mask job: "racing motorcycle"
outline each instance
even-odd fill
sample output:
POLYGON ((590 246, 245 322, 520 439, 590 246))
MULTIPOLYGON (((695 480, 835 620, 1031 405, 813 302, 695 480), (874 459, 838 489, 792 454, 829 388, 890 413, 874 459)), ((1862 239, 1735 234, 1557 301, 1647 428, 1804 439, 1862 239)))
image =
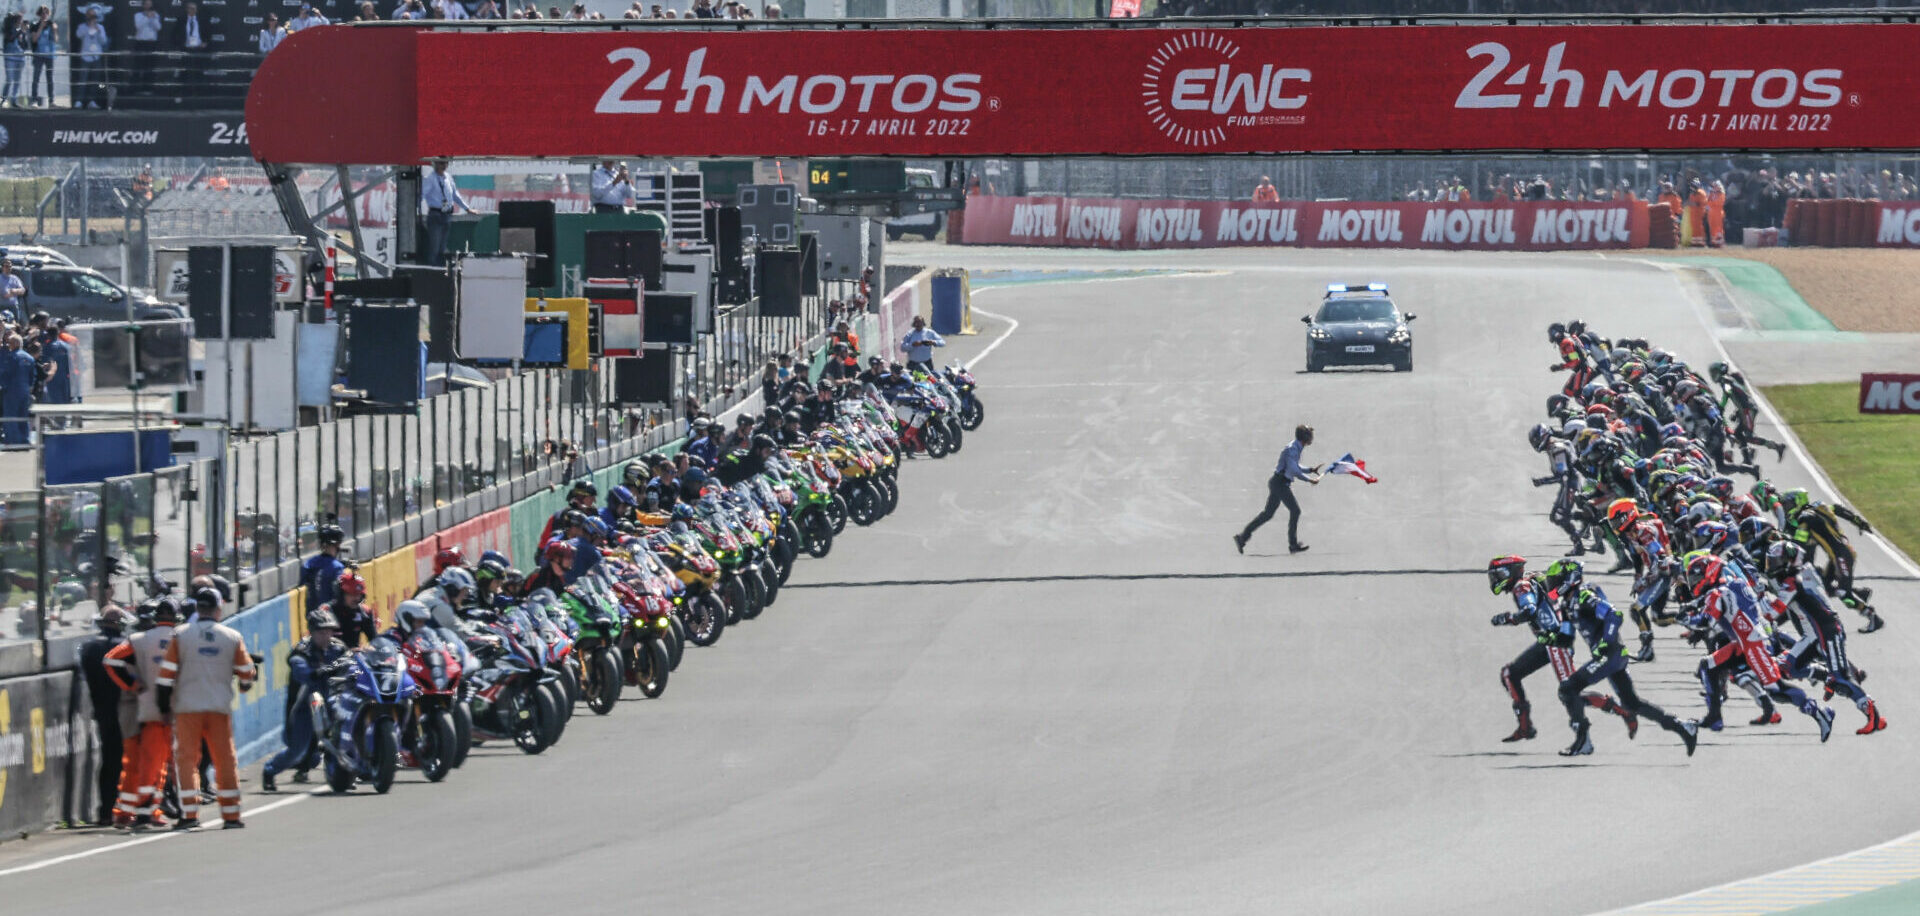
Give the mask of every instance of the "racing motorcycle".
POLYGON ((948 366, 945 371, 946 380, 959 396, 959 419, 962 427, 968 431, 976 430, 984 421, 984 406, 976 392, 976 382, 969 368, 962 366, 948 366))
POLYGON ((674 609, 685 625, 688 641, 697 646, 705 647, 714 644, 721 637, 727 622, 727 610, 714 592, 719 580, 719 566, 689 531, 655 530, 644 538, 646 546, 682 584, 683 590, 674 609))
POLYGON ((418 688, 401 730, 402 763, 420 768, 430 782, 440 782, 464 759, 462 735, 455 709, 461 706, 462 680, 461 651, 433 629, 421 628, 407 638, 400 648, 407 665, 407 675, 418 688))
POLYGON ((399 723, 406 720, 420 688, 410 676, 398 645, 391 639, 380 636, 364 651, 348 656, 329 669, 328 701, 317 692, 308 697, 317 739, 323 751, 326 781, 335 793, 348 792, 358 780, 370 783, 381 795, 390 791, 400 760, 399 723))
POLYGON ((597 715, 604 716, 614 710, 622 692, 625 681, 618 644, 626 625, 618 606, 602 595, 595 578, 589 575, 564 591, 559 600, 580 627, 579 647, 583 671, 582 694, 590 709, 597 715))
POLYGON ((673 665, 671 645, 675 640, 672 624, 671 604, 664 599, 623 582, 617 582, 610 587, 629 611, 629 625, 620 633, 619 651, 627 681, 638 687, 647 698, 656 698, 663 694, 673 665))
POLYGON ((482 664, 472 675, 471 704, 474 734, 481 739, 512 740, 525 754, 541 754, 557 735, 561 711, 552 691, 543 688, 557 683, 557 676, 542 665, 536 655, 512 637, 510 629, 495 620, 485 621, 486 635, 474 641, 474 651, 482 664))

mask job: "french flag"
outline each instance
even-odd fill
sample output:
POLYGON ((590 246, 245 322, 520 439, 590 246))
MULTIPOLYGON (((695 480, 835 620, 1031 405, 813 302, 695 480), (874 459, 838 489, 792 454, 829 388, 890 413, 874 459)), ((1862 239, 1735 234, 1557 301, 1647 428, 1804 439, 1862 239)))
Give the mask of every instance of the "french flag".
POLYGON ((1346 473, 1359 478, 1370 484, 1377 482, 1377 477, 1367 472, 1364 461, 1355 459, 1351 453, 1347 453, 1330 463, 1327 469, 1328 474, 1346 473))

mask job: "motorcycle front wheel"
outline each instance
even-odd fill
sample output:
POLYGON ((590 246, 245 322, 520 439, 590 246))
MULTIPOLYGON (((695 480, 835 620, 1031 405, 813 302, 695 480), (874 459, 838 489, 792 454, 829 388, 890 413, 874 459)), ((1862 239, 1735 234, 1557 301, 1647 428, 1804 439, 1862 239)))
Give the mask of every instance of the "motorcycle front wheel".
POLYGON ((670 664, 666 647, 658 640, 648 640, 636 647, 636 660, 640 689, 647 698, 658 698, 666 689, 670 664))
POLYGON ((423 721, 415 752, 423 773, 431 783, 443 781, 453 767, 458 742, 457 731, 452 715, 445 710, 433 710, 423 721))
POLYGON ((372 755, 373 772, 372 785, 377 793, 385 794, 391 789, 398 767, 398 740, 397 727, 391 719, 383 718, 374 723, 374 739, 372 755))
POLYGON ((852 487, 848 499, 849 518, 856 526, 865 527, 872 525, 882 514, 883 499, 879 496, 874 481, 862 479, 852 487))
POLYGON ((836 536, 844 532, 849 517, 848 500, 840 493, 834 492, 830 501, 824 507, 831 524, 833 533, 836 536))
POLYGON ((558 711, 548 693, 535 686, 526 690, 513 709, 503 712, 516 718, 512 723, 513 736, 516 746, 528 755, 540 755, 548 746, 548 739, 553 720, 557 719, 558 711))
POLYGON ((669 644, 669 670, 677 669, 684 654, 685 644, 687 637, 685 625, 677 616, 668 615, 670 635, 669 644))
POLYGON ((984 421, 984 404, 976 397, 969 397, 963 407, 960 416, 963 427, 969 431, 978 429, 984 421))
POLYGON ((930 422, 921 430, 927 453, 931 458, 938 459, 944 458, 950 453, 951 444, 944 428, 940 425, 930 422))
POLYGON ((831 522, 820 508, 814 507, 808 510, 801 523, 805 537, 804 550, 810 556, 816 559, 824 559, 833 548, 834 534, 831 522))
POLYGON ((711 646, 721 637, 725 624, 725 609, 712 593, 704 593, 690 600, 688 607, 688 638, 693 645, 703 647, 711 646))
POLYGON ((766 588, 760 578, 757 566, 746 565, 736 572, 736 578, 742 585, 745 599, 741 609, 741 618, 750 620, 758 617, 766 604, 766 588))
POLYGON ((605 716, 614 709, 625 686, 618 654, 605 649, 595 651, 590 657, 587 681, 583 688, 589 708, 597 715, 605 716))
POLYGON ((764 605, 769 606, 776 602, 780 586, 782 582, 778 569, 769 552, 759 565, 758 573, 765 591, 764 605))
POLYGON ((743 616, 747 599, 746 589, 739 577, 733 576, 722 580, 720 584, 720 600, 726 611, 724 619, 727 625, 736 624, 743 616))
POLYGON ((457 702, 453 705, 451 717, 455 728, 455 741, 453 752, 452 766, 457 768, 463 765, 473 744, 473 719, 471 706, 465 702, 457 702))

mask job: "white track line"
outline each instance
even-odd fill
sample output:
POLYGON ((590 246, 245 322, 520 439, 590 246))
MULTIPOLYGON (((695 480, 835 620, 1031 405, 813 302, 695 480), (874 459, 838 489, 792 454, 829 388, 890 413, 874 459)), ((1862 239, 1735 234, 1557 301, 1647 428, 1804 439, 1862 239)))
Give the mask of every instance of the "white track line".
MULTIPOLYGON (((0 877, 33 871, 106 853, 127 849, 146 844, 174 838, 184 833, 168 831, 95 848, 26 865, 0 870, 0 877)), ((303 801, 318 793, 314 792, 297 795, 244 811, 243 814, 250 816, 257 815, 303 801)), ((209 829, 210 825, 200 829, 209 829)))

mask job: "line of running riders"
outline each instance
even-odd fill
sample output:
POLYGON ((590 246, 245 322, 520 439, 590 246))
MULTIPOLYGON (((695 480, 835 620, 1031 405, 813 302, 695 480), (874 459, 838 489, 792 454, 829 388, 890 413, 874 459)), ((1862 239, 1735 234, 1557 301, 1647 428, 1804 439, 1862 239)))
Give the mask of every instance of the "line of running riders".
POLYGON ((1701 728, 1720 731, 1729 681, 1747 692, 1761 710, 1751 726, 1779 724, 1782 704, 1810 717, 1824 743, 1834 729, 1834 713, 1822 704, 1838 693, 1852 701, 1865 720, 1856 734, 1873 734, 1889 724, 1863 686, 1867 673, 1850 661, 1836 600, 1864 617, 1863 634, 1885 625, 1871 603, 1871 588, 1854 583, 1855 551, 1840 527, 1843 520, 1870 534, 1868 522, 1847 508, 1812 499, 1804 489, 1780 491, 1761 477, 1753 457, 1763 447, 1783 458, 1785 446, 1754 434, 1759 402, 1741 373, 1715 361, 1704 379, 1674 354, 1635 338, 1608 341, 1576 321, 1548 328, 1562 359, 1551 368, 1571 373, 1561 392, 1547 399, 1548 421, 1530 429, 1529 444, 1548 459, 1549 473, 1532 483, 1557 488, 1551 518, 1570 537, 1571 554, 1530 575, 1521 556, 1496 557, 1487 570, 1492 593, 1510 596, 1514 609, 1493 616, 1495 626, 1527 626, 1535 639, 1500 673, 1518 723, 1506 743, 1537 736, 1523 680, 1543 667, 1552 667, 1574 736, 1563 757, 1593 753, 1589 709, 1619 716, 1631 740, 1643 716, 1678 736, 1691 756, 1701 728), (1683 721, 1638 696, 1628 671, 1629 663, 1655 660, 1653 627, 1679 627, 1686 642, 1703 652, 1694 667, 1706 708, 1703 718, 1683 721), (1638 632, 1638 651, 1627 652, 1621 615, 1575 557, 1611 551, 1617 560, 1608 573, 1632 571, 1628 613, 1638 632), (1591 650, 1586 662, 1574 659, 1576 637, 1591 650), (1732 474, 1755 478, 1743 492, 1732 474), (1612 695, 1587 690, 1605 681, 1612 695))
MULTIPOLYGON (((576 481, 543 533, 536 569, 524 575, 500 552, 488 551, 472 562, 457 548, 438 552, 434 575, 414 598, 398 603, 390 631, 377 632, 376 615, 364 605, 366 584, 350 566, 339 572, 337 597, 308 614, 309 637, 293 649, 286 750, 265 765, 261 787, 274 792, 277 774, 292 770, 298 783, 317 765, 336 792, 364 782, 384 794, 400 767, 419 767, 430 781, 441 781, 480 741, 509 741, 528 754, 540 754, 560 738, 578 702, 605 716, 631 686, 649 698, 660 696, 688 646, 713 646, 729 626, 754 618, 775 602, 799 555, 824 558, 848 523, 869 526, 898 506, 898 465, 912 455, 944 456, 984 420, 969 372, 951 368, 818 388, 787 404, 741 420, 726 451, 687 450, 630 462, 604 501, 591 481, 576 481)), ((692 445, 728 438, 719 424, 695 422, 692 445)), ((322 535, 338 543, 337 527, 322 535)))

